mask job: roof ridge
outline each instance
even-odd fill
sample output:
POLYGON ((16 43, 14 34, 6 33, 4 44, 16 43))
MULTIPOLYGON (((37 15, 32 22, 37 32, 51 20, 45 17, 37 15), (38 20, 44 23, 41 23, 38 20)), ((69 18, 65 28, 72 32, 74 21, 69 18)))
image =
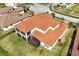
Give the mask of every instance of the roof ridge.
POLYGON ((50 30, 51 28, 52 31, 59 27, 59 24, 54 28, 51 26, 48 27, 45 31, 37 27, 36 27, 30 32, 32 33, 36 31, 38 31, 44 34, 46 34, 48 30, 50 30))
POLYGON ((6 19, 3 25, 4 27, 5 23, 9 20, 8 19, 10 15, 11 17, 12 13, 8 13, 6 17, 6 19))

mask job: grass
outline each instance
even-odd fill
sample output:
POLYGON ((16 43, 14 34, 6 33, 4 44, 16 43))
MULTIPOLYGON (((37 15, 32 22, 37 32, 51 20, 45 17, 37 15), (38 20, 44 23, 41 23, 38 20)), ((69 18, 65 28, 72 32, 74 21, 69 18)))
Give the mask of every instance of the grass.
POLYGON ((62 22, 64 22, 64 19, 62 18, 55 17, 55 20, 62 22))
POLYGON ((65 41, 61 51, 60 55, 67 55, 68 49, 71 41, 71 37, 73 33, 74 29, 75 28, 70 28, 69 32, 67 33, 65 37, 67 38, 63 38, 67 41, 65 41))
POLYGON ((6 7, 4 3, 0 3, 0 8, 2 8, 6 7))
MULTIPOLYGON (((0 44, 0 45, 2 49, 0 52, 0 55, 11 55, 15 56, 13 55, 17 56, 15 55, 21 56, 19 55, 23 56, 27 56, 25 55, 30 56, 40 56, 38 55, 45 56, 54 56, 65 55, 67 55, 63 53, 66 53, 67 50, 64 49, 68 49, 69 45, 67 44, 71 43, 69 41, 71 36, 69 35, 71 35, 73 31, 71 27, 67 32, 66 35, 63 36, 61 40, 62 40, 63 44, 64 45, 59 45, 59 41, 54 48, 50 51, 45 48, 41 46, 40 46, 37 48, 36 48, 33 46, 27 43, 28 42, 24 40, 19 37, 15 34, 15 32, 9 34, 9 35, 2 38, 1 37, 0 44), (65 42, 65 43, 64 44, 64 42, 65 42), (2 51, 3 51, 3 52, 2 53, 2 51)), ((10 31, 10 30, 9 29, 9 31, 10 31)))
POLYGON ((6 31, 0 30, 0 37, 1 37, 10 32, 14 30, 15 29, 13 29, 6 31))
POLYGON ((4 49, 1 45, 0 47, 0 54, 1 56, 4 55, 8 56, 9 55, 7 51, 5 50, 4 49))
POLYGON ((69 13, 73 15, 79 16, 79 5, 73 9, 74 10, 69 13))
POLYGON ((52 8, 56 9, 55 10, 60 12, 64 14, 68 14, 74 16, 79 17, 79 4, 77 3, 72 4, 70 7, 67 8, 59 7, 56 6, 52 8))

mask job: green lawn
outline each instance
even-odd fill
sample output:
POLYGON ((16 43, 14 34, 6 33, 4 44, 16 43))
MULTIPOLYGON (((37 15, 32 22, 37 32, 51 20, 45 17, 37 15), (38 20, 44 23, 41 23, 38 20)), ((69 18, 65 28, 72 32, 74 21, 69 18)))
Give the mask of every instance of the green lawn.
POLYGON ((73 9, 74 10, 69 13, 72 15, 74 15, 79 16, 79 5, 73 9))
POLYGON ((6 31, 0 30, 0 37, 1 37, 9 32, 13 31, 15 29, 13 29, 6 31))
POLYGON ((56 20, 60 22, 64 22, 64 19, 62 18, 55 17, 55 21, 56 20))
POLYGON ((4 3, 0 3, 0 8, 2 8, 6 7, 4 3))
POLYGON ((62 38, 61 41, 61 42, 64 44, 60 45, 59 41, 54 48, 50 51, 45 48, 41 46, 40 46, 37 48, 36 48, 33 46, 27 43, 28 42, 24 40, 19 37, 14 33, 16 32, 14 32, 7 36, 2 38, 0 41, 0 49, 1 47, 0 51, 0 55, 16 55, 14 56, 19 55, 19 56, 21 55, 25 56, 26 55, 30 56, 28 55, 33 56, 37 56, 35 55, 40 56, 38 55, 45 56, 53 56, 66 55, 70 42, 71 39, 70 39, 74 29, 72 28, 70 28, 62 38))
POLYGON ((65 37, 61 38, 65 40, 63 47, 62 45, 62 51, 61 49, 60 55, 65 56, 63 55, 67 55, 68 50, 71 40, 72 35, 74 31, 74 28, 70 28, 67 33, 65 37))
POLYGON ((56 9, 55 10, 60 12, 64 14, 67 14, 79 17, 79 4, 77 3, 72 4, 70 7, 67 8, 59 7, 56 6, 52 8, 56 9))

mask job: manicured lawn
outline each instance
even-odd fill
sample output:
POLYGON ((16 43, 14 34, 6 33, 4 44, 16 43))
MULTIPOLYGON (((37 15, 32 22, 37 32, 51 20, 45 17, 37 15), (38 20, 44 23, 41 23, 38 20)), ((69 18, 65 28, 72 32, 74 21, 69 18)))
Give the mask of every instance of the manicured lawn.
POLYGON ((50 51, 45 48, 41 46, 40 46, 37 48, 36 48, 33 46, 27 43, 28 42, 24 40, 19 37, 15 34, 15 32, 10 34, 10 35, 7 36, 2 38, 0 41, 0 46, 2 49, 0 51, 0 55, 16 55, 14 56, 19 55, 20 56, 21 55, 25 56, 26 55, 30 56, 28 55, 32 56, 36 56, 34 55, 40 56, 38 55, 47 56, 53 56, 66 55, 70 42, 70 39, 74 29, 72 28, 68 29, 68 30, 64 36, 63 36, 61 40, 62 44, 61 46, 59 41, 54 48, 50 51))
POLYGON ((64 22, 64 19, 62 18, 55 17, 55 20, 62 22, 64 22))
POLYGON ((13 31, 15 29, 13 29, 6 31, 0 30, 0 37, 1 37, 9 32, 13 31))
POLYGON ((79 5, 73 9, 74 10, 69 13, 73 15, 79 16, 79 5))
POLYGON ((6 7, 4 3, 0 3, 0 8, 2 8, 6 7))
POLYGON ((57 7, 58 6, 53 7, 55 10, 65 14, 67 14, 79 17, 79 4, 77 3, 72 4, 70 7, 67 8, 57 7))
POLYGON ((67 55, 68 50, 71 40, 72 34, 73 36, 74 28, 70 28, 64 38, 63 36, 64 41, 65 40, 63 47, 62 45, 62 51, 61 49, 60 55, 63 56, 67 55))

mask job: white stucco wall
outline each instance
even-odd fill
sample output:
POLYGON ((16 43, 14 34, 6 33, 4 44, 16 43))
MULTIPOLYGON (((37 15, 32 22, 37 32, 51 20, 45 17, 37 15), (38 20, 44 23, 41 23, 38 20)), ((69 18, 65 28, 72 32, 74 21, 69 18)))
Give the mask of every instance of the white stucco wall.
POLYGON ((17 33, 21 35, 21 39, 22 37, 22 36, 26 38, 26 41, 28 37, 26 32, 24 36, 21 32, 22 31, 18 32, 15 28, 16 33, 17 35, 17 33))

